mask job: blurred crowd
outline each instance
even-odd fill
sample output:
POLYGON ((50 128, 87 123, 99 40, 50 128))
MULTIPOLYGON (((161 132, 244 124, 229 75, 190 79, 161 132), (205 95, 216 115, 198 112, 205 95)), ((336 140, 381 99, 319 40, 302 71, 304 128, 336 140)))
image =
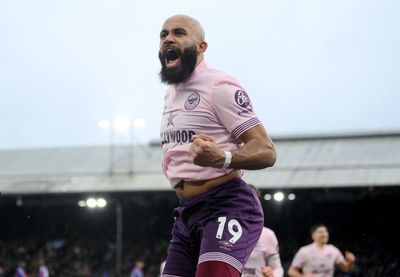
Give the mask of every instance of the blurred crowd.
MULTIPOLYGON (((0 277, 12 276, 25 277, 42 277, 39 269, 44 266, 48 269, 48 276, 67 277, 84 277, 97 276, 108 277, 115 276, 115 242, 109 242, 101 241, 94 238, 71 238, 67 239, 59 239, 45 242, 29 241, 0 241, 0 277)), ((123 276, 129 276, 135 264, 138 260, 143 261, 145 276, 157 276, 161 262, 165 257, 165 248, 166 242, 159 242, 152 246, 138 243, 133 244, 129 242, 123 249, 122 272, 123 276)))
MULTIPOLYGON (((26 277, 49 277, 38 272, 41 266, 48 268, 48 275, 52 277, 114 277, 116 266, 116 227, 115 205, 111 203, 104 210, 91 210, 77 206, 80 196, 59 195, 52 198, 45 196, 26 197, 23 206, 16 206, 12 198, 8 199, 3 197, 0 202, 0 277, 26 277)), ((335 277, 399 277, 400 273, 399 227, 395 224, 399 207, 400 192, 385 190, 376 195, 348 189, 341 191, 332 191, 326 192, 306 190, 297 192, 296 201, 290 201, 280 205, 273 202, 265 202, 265 225, 275 231, 279 243, 281 260, 286 273, 295 254, 299 247, 310 242, 309 228, 316 222, 325 222, 330 228, 331 237, 330 241, 342 251, 349 250, 355 254, 357 259, 353 271, 348 275, 338 272, 335 277), (333 200, 334 193, 342 192, 339 199, 333 200), (346 201, 341 199, 351 193, 355 193, 346 201)), ((123 209, 123 230, 121 271, 123 277, 131 277, 131 273, 138 261, 142 262, 144 277, 158 277, 160 265, 166 256, 171 225, 173 224, 173 209, 177 203, 176 194, 167 192, 144 193, 127 193, 109 196, 110 201, 120 199, 123 209)))
MULTIPOLYGON (((61 277, 90 277, 94 276, 105 277, 115 277, 115 243, 100 240, 94 237, 77 238, 59 239, 48 241, 0 241, 0 277, 48 277, 41 275, 39 270, 42 265, 48 268, 48 276, 61 277), (27 274, 22 275, 21 270, 27 274)), ((351 276, 368 277, 393 277, 400 276, 400 254, 391 252, 387 249, 381 249, 378 244, 371 247, 360 246, 357 252, 357 262, 352 274, 337 273, 335 276, 347 277, 351 276)), ((123 245, 122 276, 129 276, 138 260, 144 265, 143 272, 145 277, 158 277, 160 265, 165 257, 168 241, 162 240, 150 242, 149 241, 135 242, 127 240, 123 245)), ((290 256, 282 252, 283 264, 286 271, 291 261, 290 256)))

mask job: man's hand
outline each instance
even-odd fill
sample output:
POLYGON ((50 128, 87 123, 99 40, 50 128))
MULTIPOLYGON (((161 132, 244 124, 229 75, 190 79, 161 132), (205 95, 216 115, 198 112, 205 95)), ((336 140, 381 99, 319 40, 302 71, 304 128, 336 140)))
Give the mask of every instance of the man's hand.
POLYGON ((345 257, 344 261, 340 264, 338 264, 338 265, 341 270, 345 272, 349 272, 352 270, 354 263, 356 259, 355 255, 351 252, 349 251, 345 251, 344 256, 345 257))
POLYGON ((271 267, 267 266, 266 266, 262 268, 262 273, 264 277, 274 277, 274 273, 271 267))
POLYGON ((220 168, 223 166, 225 159, 225 152, 218 148, 213 137, 203 134, 193 135, 193 142, 190 149, 190 153, 193 158, 194 164, 205 167, 213 167, 220 168))
POLYGON ((351 264, 353 264, 354 263, 356 259, 355 255, 351 252, 349 251, 345 251, 345 258, 347 261, 348 262, 351 264))

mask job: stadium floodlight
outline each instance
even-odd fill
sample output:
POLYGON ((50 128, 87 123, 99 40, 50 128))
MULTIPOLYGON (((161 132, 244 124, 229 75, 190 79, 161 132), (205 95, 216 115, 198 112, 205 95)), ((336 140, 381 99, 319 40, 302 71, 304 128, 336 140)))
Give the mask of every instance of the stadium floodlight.
POLYGON ((138 118, 133 120, 133 125, 136 127, 141 128, 145 127, 147 123, 145 119, 141 118, 138 118))
POLYGON ((123 132, 124 131, 128 130, 131 124, 129 118, 124 116, 120 116, 118 117, 117 117, 113 120, 112 125, 115 130, 123 132))
POLYGON ((135 128, 142 128, 146 126, 146 120, 142 118, 134 118, 124 115, 120 115, 110 120, 101 120, 98 122, 98 126, 103 129, 108 129, 109 133, 109 144, 110 148, 109 163, 109 174, 111 175, 115 173, 116 164, 121 160, 125 160, 127 164, 128 172, 129 176, 133 174, 134 147, 135 141, 137 144, 137 140, 135 134, 135 128), (124 148, 118 146, 124 144, 128 144, 128 151, 124 148))
POLYGON ((86 205, 86 201, 82 200, 78 201, 78 206, 83 207, 87 206, 86 205))
POLYGON ((19 207, 23 205, 23 201, 21 197, 18 197, 16 201, 16 205, 19 207))
POLYGON ((90 198, 86 200, 86 203, 87 207, 91 208, 95 208, 97 206, 97 202, 96 199, 92 198, 90 198))
POLYGON ((98 122, 98 126, 103 129, 107 129, 111 127, 111 121, 109 120, 101 120, 98 122))
POLYGON ((107 201, 103 198, 100 198, 96 200, 96 203, 97 207, 102 208, 103 208, 107 205, 107 201))
POLYGON ((78 206, 83 207, 87 207, 91 209, 99 208, 103 208, 107 205, 107 201, 103 198, 98 198, 96 199, 92 197, 91 197, 86 200, 87 201, 83 200, 78 201, 78 206))
POLYGON ((103 129, 112 129, 120 132, 124 132, 128 131, 131 127, 142 128, 146 126, 147 124, 146 120, 142 118, 130 118, 126 116, 118 116, 111 120, 105 119, 101 120, 98 122, 98 126, 103 129))
POLYGON ((268 201, 272 199, 272 198, 271 194, 265 194, 264 196, 264 200, 268 201))
POLYGON ((281 192, 278 192, 274 193, 273 197, 275 201, 280 202, 284 199, 284 194, 281 192))
POLYGON ((290 193, 288 196, 288 200, 295 200, 296 196, 294 193, 290 193))

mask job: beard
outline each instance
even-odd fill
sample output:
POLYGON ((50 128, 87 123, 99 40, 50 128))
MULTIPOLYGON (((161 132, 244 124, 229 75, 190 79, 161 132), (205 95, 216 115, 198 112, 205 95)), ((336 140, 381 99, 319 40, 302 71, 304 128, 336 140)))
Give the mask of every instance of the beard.
POLYGON ((197 50, 196 46, 187 47, 183 52, 178 49, 175 49, 181 62, 179 66, 172 68, 167 68, 166 63, 165 55, 159 52, 159 59, 161 63, 161 69, 159 74, 162 82, 170 85, 173 84, 177 84, 182 82, 186 80, 196 67, 197 59, 197 50))

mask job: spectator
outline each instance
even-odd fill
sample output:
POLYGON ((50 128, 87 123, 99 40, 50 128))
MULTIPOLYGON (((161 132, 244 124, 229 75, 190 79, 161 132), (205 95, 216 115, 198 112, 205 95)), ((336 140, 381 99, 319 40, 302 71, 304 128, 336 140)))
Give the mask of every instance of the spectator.
POLYGON ((138 259, 135 263, 135 265, 131 272, 130 277, 144 277, 143 270, 145 263, 143 261, 139 260, 138 259))
POLYGON ((49 272, 48 268, 45 263, 44 259, 40 259, 39 262, 39 264, 38 277, 49 277, 49 272))

